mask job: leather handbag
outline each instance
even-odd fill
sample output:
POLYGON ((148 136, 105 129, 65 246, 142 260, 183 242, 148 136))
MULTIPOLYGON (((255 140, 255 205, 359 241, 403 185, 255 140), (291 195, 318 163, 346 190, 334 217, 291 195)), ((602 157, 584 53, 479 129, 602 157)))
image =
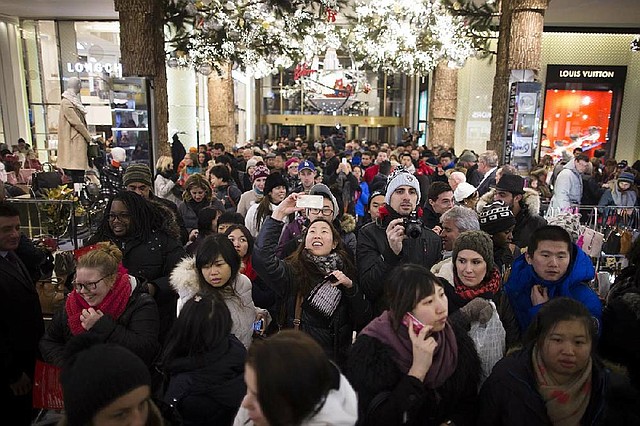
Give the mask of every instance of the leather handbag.
POLYGON ((601 254, 604 241, 604 234, 587 227, 582 227, 582 231, 580 237, 582 243, 581 247, 583 251, 587 254, 592 257, 599 257, 601 254))
POLYGON ((49 163, 43 163, 43 171, 32 174, 32 189, 36 194, 41 193, 41 189, 49 189, 56 188, 63 184, 63 177, 61 172, 56 171, 54 167, 49 163))

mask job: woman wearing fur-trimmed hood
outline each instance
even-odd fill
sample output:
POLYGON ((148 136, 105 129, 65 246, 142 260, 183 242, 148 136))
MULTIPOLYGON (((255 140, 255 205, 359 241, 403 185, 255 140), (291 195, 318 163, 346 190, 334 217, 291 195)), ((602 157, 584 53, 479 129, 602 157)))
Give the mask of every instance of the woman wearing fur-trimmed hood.
POLYGON ((253 322, 259 319, 265 319, 268 323, 271 317, 266 310, 255 307, 251 294, 252 285, 250 280, 244 275, 239 273, 241 262, 240 258, 229 239, 224 235, 215 234, 206 238, 198 250, 195 257, 187 257, 177 264, 170 277, 170 284, 179 293, 178 308, 178 313, 186 301, 199 294, 214 294, 224 300, 231 314, 232 322, 231 332, 248 348, 251 344, 253 332, 253 322))

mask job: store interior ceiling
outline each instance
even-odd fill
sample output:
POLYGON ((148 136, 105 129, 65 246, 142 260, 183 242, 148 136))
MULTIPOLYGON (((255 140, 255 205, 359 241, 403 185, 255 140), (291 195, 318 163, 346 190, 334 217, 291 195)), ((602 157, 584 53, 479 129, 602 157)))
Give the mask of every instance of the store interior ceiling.
MULTIPOLYGON (((556 27, 592 27, 640 29, 640 13, 639 0, 550 0, 550 4, 545 17, 545 25, 556 27)), ((114 0, 28 0, 0 0, 0 14, 15 17, 45 19, 57 18, 76 19, 118 19, 118 14, 114 10, 114 0)))

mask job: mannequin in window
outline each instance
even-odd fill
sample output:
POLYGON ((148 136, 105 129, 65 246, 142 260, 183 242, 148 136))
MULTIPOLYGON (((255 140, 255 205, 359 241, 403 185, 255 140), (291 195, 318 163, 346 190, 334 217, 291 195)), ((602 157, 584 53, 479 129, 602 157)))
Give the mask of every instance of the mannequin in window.
POLYGON ((72 77, 68 79, 67 90, 63 92, 60 107, 58 134, 58 153, 57 166, 64 169, 65 173, 72 178, 74 183, 82 183, 84 180, 84 172, 88 167, 87 147, 92 138, 88 131, 85 117, 87 110, 82 104, 79 93, 80 93, 81 83, 80 79, 76 77, 72 77))

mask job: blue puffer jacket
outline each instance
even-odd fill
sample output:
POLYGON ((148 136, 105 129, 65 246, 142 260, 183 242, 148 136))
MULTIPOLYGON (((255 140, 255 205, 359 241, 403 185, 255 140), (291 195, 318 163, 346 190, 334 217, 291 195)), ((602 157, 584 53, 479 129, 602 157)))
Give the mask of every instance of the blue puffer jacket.
POLYGON ((569 272, 561 279, 553 282, 542 280, 534 271, 533 267, 527 263, 524 254, 520 255, 513 263, 510 276, 505 286, 505 290, 522 331, 525 331, 542 305, 532 306, 531 297, 531 289, 534 285, 539 284, 547 288, 549 298, 560 297, 569 297, 579 301, 585 305, 600 324, 602 312, 602 305, 597 295, 586 283, 594 278, 595 272, 591 259, 579 248, 574 243, 573 248, 572 260, 569 266, 569 272))

